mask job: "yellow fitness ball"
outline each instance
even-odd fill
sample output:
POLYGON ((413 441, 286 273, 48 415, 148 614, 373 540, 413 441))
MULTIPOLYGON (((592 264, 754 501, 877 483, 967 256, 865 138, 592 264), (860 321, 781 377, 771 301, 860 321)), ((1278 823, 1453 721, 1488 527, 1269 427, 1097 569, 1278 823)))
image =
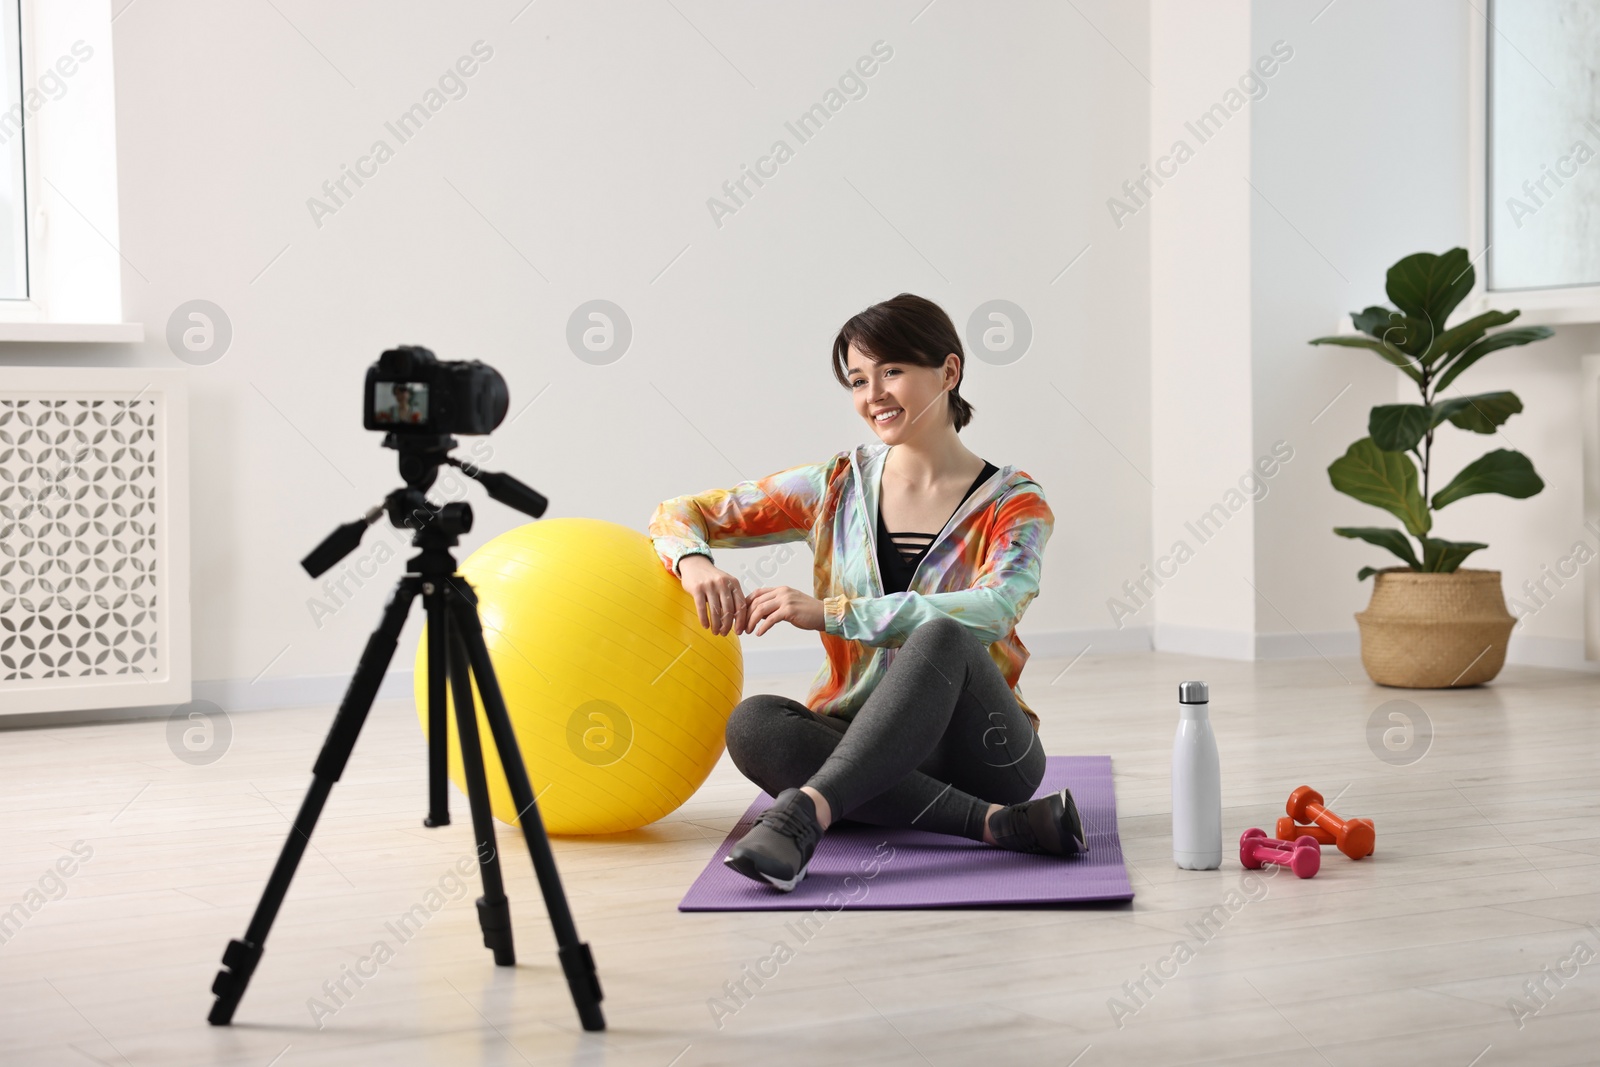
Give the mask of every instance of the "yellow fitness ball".
MULTIPOLYGON (((566 517, 528 523, 492 539, 461 561, 460 570, 476 591, 485 639, 545 827, 550 834, 609 834, 638 828, 675 810, 703 784, 725 748, 725 723, 743 693, 743 664, 738 635, 718 635, 700 626, 692 598, 661 563, 648 536, 606 520, 566 517)), ((476 713, 494 816, 515 826, 516 810, 478 696, 476 713)), ((428 725, 426 624, 415 658, 414 697, 425 735, 428 725)), ((465 798, 466 788, 449 687, 449 775, 465 798)))

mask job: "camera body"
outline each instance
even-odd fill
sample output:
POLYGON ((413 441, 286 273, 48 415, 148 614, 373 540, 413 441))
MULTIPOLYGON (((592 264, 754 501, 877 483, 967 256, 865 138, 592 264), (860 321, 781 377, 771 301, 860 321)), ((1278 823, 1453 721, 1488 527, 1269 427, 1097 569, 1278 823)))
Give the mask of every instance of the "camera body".
POLYGON ((403 346, 385 351, 366 371, 363 416, 365 429, 405 435, 489 434, 504 420, 510 399, 505 381, 495 369, 479 361, 439 361, 430 349, 419 346, 403 346))

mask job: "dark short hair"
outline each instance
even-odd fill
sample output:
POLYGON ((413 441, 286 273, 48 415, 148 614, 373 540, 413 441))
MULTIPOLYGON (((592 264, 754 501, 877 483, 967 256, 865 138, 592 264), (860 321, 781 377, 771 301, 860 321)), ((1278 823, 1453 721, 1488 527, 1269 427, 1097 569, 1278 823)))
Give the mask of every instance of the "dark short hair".
POLYGON ((956 384, 948 393, 948 402, 953 426, 958 432, 971 421, 973 406, 959 394, 967 363, 960 336, 948 315, 936 303, 910 293, 901 293, 891 299, 872 305, 848 320, 840 330, 833 344, 832 363, 836 379, 849 390, 850 384, 847 373, 848 351, 851 344, 876 363, 892 362, 942 369, 950 352, 960 356, 960 370, 956 384))

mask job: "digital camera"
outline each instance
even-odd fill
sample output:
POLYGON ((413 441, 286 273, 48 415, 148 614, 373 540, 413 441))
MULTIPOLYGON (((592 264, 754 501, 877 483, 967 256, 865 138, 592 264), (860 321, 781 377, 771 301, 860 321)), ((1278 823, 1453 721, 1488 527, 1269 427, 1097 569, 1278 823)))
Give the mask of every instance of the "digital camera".
POLYGON ((430 349, 418 346, 403 346, 386 351, 366 370, 364 410, 364 428, 408 435, 489 434, 504 420, 510 398, 505 381, 495 369, 479 361, 439 361, 430 349))

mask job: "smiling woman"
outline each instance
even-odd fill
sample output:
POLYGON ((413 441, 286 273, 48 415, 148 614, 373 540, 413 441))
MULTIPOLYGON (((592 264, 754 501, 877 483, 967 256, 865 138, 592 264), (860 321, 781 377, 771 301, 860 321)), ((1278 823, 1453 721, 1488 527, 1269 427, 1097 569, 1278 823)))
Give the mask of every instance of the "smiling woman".
POLYGON ((1018 851, 1070 856, 1084 849, 1083 832, 1071 794, 1064 790, 1030 801, 1045 771, 1037 717, 1022 699, 1016 683, 1028 656, 1015 627, 1038 590, 1043 551, 1055 521, 1038 483, 1017 467, 997 467, 965 448, 957 435, 974 410, 959 394, 964 364, 961 339, 942 308, 914 294, 902 294, 851 317, 833 342, 833 372, 879 440, 768 477, 661 502, 648 527, 660 559, 692 595, 703 627, 761 636, 778 621, 820 632, 826 656, 804 703, 771 693, 748 697, 729 716, 726 745, 736 767, 776 799, 724 860, 745 876, 789 892, 803 878, 821 834, 838 818, 957 835, 1018 851), (713 566, 712 547, 758 547, 805 539, 814 552, 813 595, 786 586, 743 592, 737 579, 713 566))
POLYGON ((858 413, 872 422, 887 404, 882 395, 869 387, 868 371, 875 362, 880 370, 896 369, 902 378, 913 368, 936 371, 936 375, 911 375, 910 386, 890 391, 891 399, 899 395, 912 405, 912 418, 899 424, 900 430, 921 418, 949 392, 943 415, 956 432, 969 424, 975 409, 959 394, 964 362, 960 337, 948 316, 936 304, 914 294, 904 293, 868 308, 849 320, 841 329, 833 344, 833 371, 836 379, 852 392, 858 413))
POLYGON ((960 339, 947 315, 934 303, 905 292, 854 317, 841 330, 833 346, 834 376, 849 388, 858 414, 869 422, 885 443, 896 447, 886 459, 878 513, 876 558, 886 593, 908 589, 917 568, 937 538, 947 517, 998 469, 966 449, 956 435, 971 420, 974 409, 959 393, 963 371, 960 339))

